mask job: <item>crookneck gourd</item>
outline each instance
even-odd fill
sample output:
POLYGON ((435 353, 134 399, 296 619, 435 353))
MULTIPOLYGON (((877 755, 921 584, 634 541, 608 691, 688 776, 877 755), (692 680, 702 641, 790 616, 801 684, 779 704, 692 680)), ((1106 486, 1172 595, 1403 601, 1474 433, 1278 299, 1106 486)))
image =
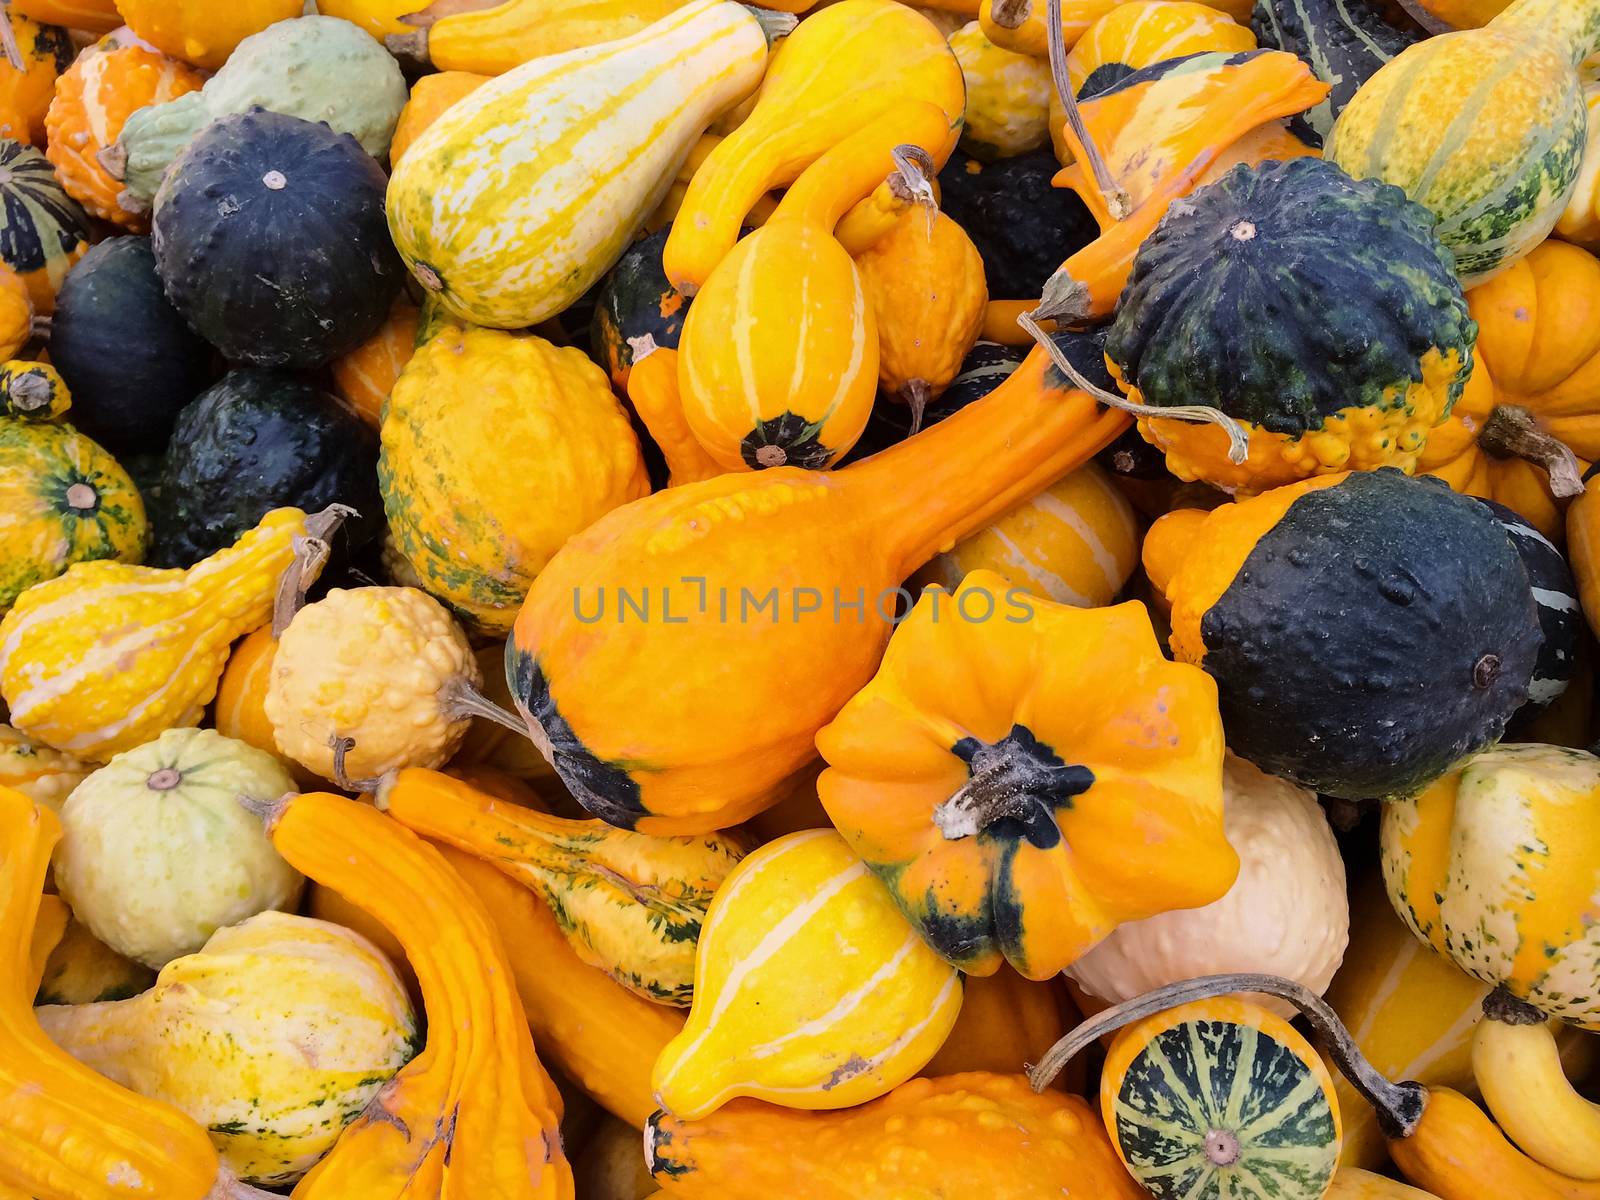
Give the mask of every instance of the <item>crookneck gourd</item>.
POLYGON ((1249 455, 1242 463, 1230 460, 1228 436, 1216 426, 1140 417, 1140 432, 1165 452, 1169 469, 1183 479, 1198 479, 1247 495, 1321 473, 1391 466, 1412 470, 1433 426, 1450 413, 1472 368, 1476 325, 1427 212, 1384 184, 1353 180, 1333 165, 1309 158, 1252 168, 1241 166, 1193 196, 1142 244, 1106 344, 1106 356, 1129 398, 1152 409, 1180 405, 1211 406, 1238 420, 1250 436, 1249 455), (1328 305, 1323 287, 1334 278, 1347 305, 1328 305), (1242 311, 1261 314, 1244 333, 1231 321, 1242 311), (1286 256, 1298 265, 1291 273, 1276 269, 1286 256), (1371 253, 1358 268, 1350 255, 1371 253))
POLYGON ((379 480, 392 537, 425 588, 477 633, 499 637, 508 632, 531 582, 566 540, 610 510, 649 493, 649 481, 637 438, 600 369, 576 348, 555 346, 540 337, 447 325, 418 348, 394 384, 382 421, 379 480))
MULTIPOLYGON (((384 31, 384 41, 392 53, 422 62, 443 71, 468 71, 488 75, 501 75, 530 60, 630 36, 686 5, 686 0, 633 0, 625 4, 610 0, 573 4, 547 0, 439 0, 402 15, 396 28, 384 31)), ((337 5, 325 5, 322 10, 333 12, 337 5)))
POLYGON ((766 1200, 779 1195, 804 1195, 809 1200, 936 1200, 944 1196, 1003 1196, 1011 1200, 1049 1200, 1078 1195, 1103 1200, 1149 1200, 1120 1164, 1100 1122, 1082 1098, 1052 1091, 1036 1096, 1018 1075, 975 1072, 907 1082, 877 1101, 841 1112, 811 1113, 753 1100, 734 1101, 703 1120, 687 1121, 662 1113, 652 1119, 644 1134, 646 1159, 665 1197, 716 1197, 720 1200, 766 1200))
POLYGON ((951 1031, 962 1004, 962 976, 941 960, 897 910, 894 898, 834 830, 815 829, 790 834, 756 850, 729 875, 711 906, 697 949, 693 1008, 682 1031, 660 1052, 652 1074, 653 1092, 661 1108, 684 1120, 703 1118, 736 1097, 753 1097, 801 1109, 842 1109, 876 1099, 909 1079, 929 1061, 951 1031))
POLYGON ((421 1052, 388 1081, 292 1193, 299 1200, 447 1200, 459 1196, 514 1196, 528 1200, 573 1200, 573 1181, 558 1130, 560 1098, 538 1060, 500 936, 486 907, 435 849, 372 807, 327 793, 307 793, 261 807, 269 835, 281 854, 306 875, 356 901, 397 936, 419 980, 428 1036, 421 1052))
MULTIPOLYGON (((1048 58, 1048 0, 981 0, 978 17, 982 30, 996 45, 1040 58, 1048 58)), ((1133 0, 1061 0, 1061 27, 1064 49, 1070 50, 1094 22, 1118 5, 1133 0)))
POLYGON ((1212 511, 1178 510, 1155 523, 1144 543, 1144 563, 1154 585, 1172 603, 1171 647, 1178 660, 1200 665, 1217 680, 1229 747, 1266 771, 1327 794, 1356 800, 1403 794, 1426 785, 1460 758, 1500 738, 1510 717, 1526 701, 1543 637, 1532 585, 1512 537, 1484 504, 1451 492, 1442 482, 1386 470, 1313 478, 1212 511), (1298 614, 1292 623, 1279 619, 1284 610, 1298 614))
POLYGON ((1587 110, 1576 65, 1600 47, 1600 3, 1595 0, 1518 0, 1484 27, 1427 39, 1404 51, 1370 78, 1351 99, 1333 127, 1326 156, 1356 177, 1373 177, 1398 186, 1438 216, 1438 235, 1453 254, 1457 270, 1469 287, 1522 258, 1553 229, 1574 190, 1587 140, 1587 110))
POLYGON ((920 151, 938 167, 948 149, 948 118, 939 106, 913 100, 893 108, 822 154, 794 183, 768 222, 738 243, 713 269, 685 318, 679 356, 679 392, 687 425, 709 456, 727 471, 789 465, 817 469, 829 466, 853 445, 866 423, 878 388, 880 347, 876 308, 850 255, 833 233, 844 212, 892 176, 906 178, 895 156, 920 151))
POLYGON ((671 183, 675 169, 714 118, 757 88, 767 61, 767 36, 752 12, 730 0, 693 0, 631 36, 527 62, 459 100, 423 133, 395 166, 389 192, 389 225, 402 257, 424 287, 455 315, 488 327, 523 328, 561 312, 595 283, 632 239, 671 183), (493 251, 484 253, 482 238, 499 230, 493 251), (517 154, 505 154, 507 136, 519 143, 517 154))
POLYGON ((929 589, 896 630, 876 675, 816 737, 827 767, 817 782, 820 798, 833 823, 887 886, 903 912, 934 949, 963 971, 991 975, 1004 959, 1027 978, 1046 979, 1063 970, 1122 922, 1215 902, 1233 885, 1239 864, 1222 827, 1222 730, 1213 683, 1194 667, 1165 660, 1141 604, 1087 610, 1035 598, 989 571, 974 571, 955 593, 929 589))
POLYGON ((986 524, 1083 462, 1126 427, 1126 418, 1073 389, 1039 350, 992 394, 907 441, 841 471, 819 473, 790 468, 731 474, 669 489, 612 512, 567 542, 536 579, 506 649, 511 693, 537 741, 583 807, 615 825, 657 833, 690 834, 730 826, 774 802, 774 786, 813 759, 813 738, 877 668, 901 582, 936 552, 986 524), (649 671, 655 686, 625 696, 608 681, 649 671))
POLYGON ((339 1134, 415 1051, 418 1033, 410 1002, 392 967, 368 941, 336 925, 269 911, 215 932, 198 952, 168 962, 151 990, 127 999, 35 1010, 50 1039, 99 1073, 140 1093, 172 1104, 206 1126, 224 1164, 242 1179, 271 1187, 294 1182, 332 1147, 339 1134))
POLYGON ((663 261, 668 280, 685 295, 694 294, 733 248, 746 215, 769 189, 789 184, 827 150, 894 107, 916 101, 937 105, 947 115, 950 133, 940 161, 952 150, 966 101, 962 70, 941 33, 925 17, 891 0, 843 0, 809 16, 775 53, 752 113, 711 152, 690 183, 666 244, 663 261))
POLYGON ((267 1194, 232 1182, 201 1126, 170 1105, 136 1095, 82 1064, 50 1040, 34 1016, 31 944, 51 853, 61 834, 55 814, 8 787, 0 787, 0 981, 0 1166, 0 1188, 10 1197, 52 1200, 264 1200, 267 1194))
POLYGON ((98 761, 149 741, 168 728, 197 724, 214 694, 232 642, 265 622, 270 615, 281 574, 295 561, 297 539, 327 537, 343 517, 335 506, 310 518, 298 509, 276 509, 234 544, 186 570, 161 570, 113 562, 77 563, 58 578, 30 587, 0 623, 0 691, 10 709, 12 725, 54 747, 98 761))
POLYGON ((693 994, 695 949, 711 898, 743 855, 739 843, 721 836, 662 838, 614 828, 599 820, 572 821, 499 801, 465 783, 433 771, 409 768, 384 781, 378 791, 378 806, 419 834, 480 856, 545 898, 569 944, 587 964, 605 971, 621 985, 657 1003, 687 1006, 693 994))
POLYGON ((35 20, 99 34, 109 33, 124 24, 124 18, 118 10, 114 0, 16 0, 10 7, 12 12, 35 20))
POLYGON ((1469 308, 1478 328, 1476 366, 1448 420, 1431 431, 1416 469, 1441 477, 1457 490, 1497 501, 1521 515, 1547 537, 1560 541, 1564 535, 1562 509, 1582 488, 1580 474, 1600 453, 1600 327, 1600 259, 1580 248, 1553 240, 1541 244, 1529 255, 1466 294, 1469 308))

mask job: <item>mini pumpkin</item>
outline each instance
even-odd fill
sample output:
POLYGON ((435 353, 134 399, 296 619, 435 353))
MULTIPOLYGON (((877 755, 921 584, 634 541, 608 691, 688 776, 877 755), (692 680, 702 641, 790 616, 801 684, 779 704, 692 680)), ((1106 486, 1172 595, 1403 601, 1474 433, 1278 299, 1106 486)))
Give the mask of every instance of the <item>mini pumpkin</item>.
POLYGON ((877 674, 816 737, 828 765, 818 781, 818 793, 833 823, 886 884, 905 914, 940 955, 972 974, 992 974, 1004 959, 1029 979, 1045 979, 1068 966, 1122 922, 1217 900, 1234 883, 1239 863, 1222 830, 1222 735, 1214 685, 1199 671, 1163 658, 1142 605, 1086 610, 1033 598, 991 572, 974 571, 955 594, 930 588, 896 630, 877 674))

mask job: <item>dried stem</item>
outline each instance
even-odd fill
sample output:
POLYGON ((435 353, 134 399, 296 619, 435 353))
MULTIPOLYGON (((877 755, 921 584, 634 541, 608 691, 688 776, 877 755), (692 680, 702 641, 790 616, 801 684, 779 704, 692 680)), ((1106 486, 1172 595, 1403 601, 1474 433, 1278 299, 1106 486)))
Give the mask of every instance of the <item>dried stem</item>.
POLYGON ((335 784, 341 789, 349 792, 358 793, 376 790, 383 782, 383 776, 359 779, 351 779, 346 772, 346 757, 349 751, 355 748, 356 742, 355 738, 331 735, 327 743, 333 754, 332 777, 335 784))
POLYGON ((240 794, 236 798, 237 803, 262 821, 264 827, 269 833, 294 797, 294 793, 287 793, 275 799, 269 800, 240 794))
POLYGON ((3 47, 5 56, 14 69, 20 73, 25 73, 26 67, 11 21, 8 8, 0 8, 0 47, 3 47))
POLYGON ((451 721, 474 717, 486 719, 528 739, 533 740, 525 723, 516 715, 490 700, 467 678, 458 676, 445 685, 438 697, 442 714, 451 721))
POLYGON ((1478 445, 1487 453, 1499 459, 1519 458, 1541 467, 1547 473, 1551 493, 1558 498, 1569 498, 1582 494, 1584 489, 1581 466, 1574 452, 1558 439, 1540 429, 1533 414, 1524 406, 1504 404, 1496 406, 1477 438, 1478 445))
POLYGON ((993 23, 999 27, 1009 29, 1019 28, 1028 20, 1032 10, 1032 0, 993 0, 990 16, 993 23))
POLYGON ((1127 193, 1113 178, 1083 119, 1070 83, 1062 21, 1061 0, 1048 0, 1047 15, 1047 34, 1050 64, 1054 85, 1062 102, 1067 122, 1083 153, 1095 184, 1105 199, 1107 210, 1114 220, 1123 220, 1133 210, 1127 193))

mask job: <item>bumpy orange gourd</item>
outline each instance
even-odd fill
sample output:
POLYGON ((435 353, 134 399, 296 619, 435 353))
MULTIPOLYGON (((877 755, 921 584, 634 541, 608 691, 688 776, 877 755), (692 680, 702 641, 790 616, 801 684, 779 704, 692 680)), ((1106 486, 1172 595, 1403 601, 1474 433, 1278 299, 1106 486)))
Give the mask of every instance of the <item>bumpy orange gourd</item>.
POLYGON ((421 313, 418 307, 402 294, 396 300, 384 325, 367 340, 331 365, 330 370, 335 390, 370 427, 380 428, 383 406, 415 348, 421 313))
POLYGON ((857 267, 832 233, 843 214, 897 170, 894 154, 901 145, 919 148, 940 163, 948 151, 948 120, 939 106, 914 100, 897 106, 824 153, 797 179, 766 224, 740 242, 714 269, 685 318, 679 349, 679 390, 688 427, 711 458, 727 471, 789 465, 821 470, 852 447, 868 420, 878 383, 879 341, 876 318, 857 267))
POLYGON ((1031 597, 992 572, 974 571, 954 594, 930 589, 895 632, 877 674, 816 737, 828 767, 818 779, 818 793, 835 826, 890 889, 901 909, 938 953, 970 974, 992 974, 1004 959, 1028 979, 1049 979, 1122 923, 1218 900, 1233 884, 1239 864, 1222 828, 1222 728, 1213 681, 1200 670, 1165 660, 1141 604, 1084 610, 1031 597))
POLYGON ((224 1200, 229 1196, 265 1196, 220 1177, 217 1155, 203 1129, 171 1106, 138 1096, 92 1071, 51 1042, 34 1017, 33 935, 51 852, 62 834, 56 815, 11 788, 0 787, 0 1016, 0 1195, 41 1200, 224 1200))
MULTIPOLYGON (((491 80, 492 76, 460 71, 446 71, 422 77, 413 86, 408 100, 401 112, 390 147, 391 163, 398 162, 413 142, 451 106, 491 80)), ((404 0, 409 4, 415 0, 404 0)))
POLYGON ((663 263, 669 281, 686 296, 698 290, 734 246, 745 216, 767 190, 792 182, 824 152, 895 106, 917 100, 938 105, 949 119, 948 144, 937 157, 942 162, 954 146, 966 99, 961 69, 943 36, 926 18, 894 0, 842 0, 807 18, 778 48, 768 68, 753 112, 709 154, 689 185, 665 247, 663 263))
POLYGON ((269 623, 261 626, 235 644, 219 681, 213 712, 213 725, 218 732, 277 757, 302 787, 312 787, 319 778, 291 758, 278 747, 270 720, 265 713, 265 701, 277 648, 277 637, 269 623))
POLYGON ((1456 490, 1504 503, 1557 543, 1563 535, 1562 509, 1581 486, 1578 473, 1600 454, 1600 259, 1578 247, 1550 239, 1508 269, 1466 293, 1470 312, 1478 327, 1476 367, 1447 421, 1430 431, 1417 471, 1440 476, 1456 490))
POLYGON ((137 234, 149 231, 149 207, 124 205, 118 201, 125 185, 109 174, 97 156, 116 142, 129 115, 145 106, 165 103, 200 88, 205 78, 190 65, 137 43, 127 32, 110 34, 82 54, 58 80, 47 117, 48 145, 46 152, 65 190, 91 214, 137 234))
POLYGON ((659 1113, 646 1128, 646 1157, 664 1196, 699 1200, 769 1200, 777 1196, 804 1196, 808 1200, 941 1200, 945 1197, 1004 1197, 1008 1200, 1053 1200, 1080 1196, 1087 1200, 1149 1200, 1122 1168, 1099 1120, 1081 1098, 1054 1092, 1034 1094, 1021 1076, 976 1072, 933 1079, 912 1079, 879 1100, 851 1109, 829 1113, 800 1112, 753 1100, 734 1101, 706 1119, 687 1123, 659 1113))
POLYGON ((28 286, 10 267, 0 263, 0 356, 8 360, 20 353, 36 334, 34 306, 28 286))
POLYGON ((610 513, 567 542, 537 578, 516 623, 506 660, 512 695, 540 746, 584 807, 612 823, 656 833, 695 833, 732 825, 776 801, 775 786, 812 760, 814 735, 874 673, 889 632, 897 586, 928 558, 1077 466, 1125 428, 1128 420, 1071 389, 1040 349, 990 395, 907 441, 841 471, 817 473, 788 468, 733 474, 669 489, 610 513), (647 596, 655 621, 617 613, 625 588, 633 605, 647 596), (651 688, 622 693, 613 684, 620 677, 652 679, 651 688))
POLYGON ((231 0, 225 4, 214 0, 116 0, 117 9, 132 31, 159 50, 213 72, 222 66, 240 41, 278 22, 303 15, 303 0, 231 0))
POLYGON ((512 986, 506 950, 487 909, 435 849, 369 806, 326 793, 309 793, 283 799, 264 814, 273 844, 299 871, 359 903, 398 937, 418 978, 427 1016, 427 1042, 417 1056, 382 1088, 373 1102, 293 1191, 297 1200, 455 1200, 502 1195, 527 1200, 573 1200, 573 1181, 558 1132, 559 1097, 536 1056, 521 1002, 512 986))
POLYGON ((723 468, 706 450, 691 430, 684 413, 679 384, 679 352, 675 348, 659 347, 646 356, 635 360, 630 369, 626 389, 631 404, 664 457, 669 473, 668 487, 711 478, 723 473, 723 468))
POLYGON ((923 409, 930 400, 942 393, 960 372, 961 364, 982 330, 988 298, 982 258, 963 229, 943 213, 905 210, 882 238, 855 259, 874 312, 879 338, 879 381, 885 391, 912 409, 912 433, 920 428, 923 409))

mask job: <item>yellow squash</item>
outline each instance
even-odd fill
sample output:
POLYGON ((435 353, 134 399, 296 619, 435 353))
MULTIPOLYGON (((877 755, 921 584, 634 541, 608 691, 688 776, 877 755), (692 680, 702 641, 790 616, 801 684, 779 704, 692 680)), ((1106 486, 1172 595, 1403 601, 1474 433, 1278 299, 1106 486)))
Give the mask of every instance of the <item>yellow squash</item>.
POLYGON ((343 510, 336 506, 311 518, 293 507, 273 510, 238 541, 188 569, 157 569, 104 561, 76 564, 61 576, 28 589, 0 623, 0 688, 16 729, 60 750, 98 761, 149 741, 168 728, 197 725, 215 693, 232 641, 267 621, 281 575, 294 561, 296 540, 320 538, 337 526, 343 510))
POLYGON ((887 890, 832 829, 789 834, 752 854, 730 875, 714 901, 698 947, 694 1003, 686 1026, 657 1059, 651 1082, 662 1109, 685 1121, 706 1117, 734 1097, 753 1097, 800 1109, 841 1109, 878 1098, 913 1076, 938 1050, 955 1023, 962 1001, 961 976, 934 953, 900 914, 887 890))
POLYGON ((565 309, 609 268, 658 204, 679 165, 713 118, 755 90, 767 61, 767 41, 753 13, 731 0, 693 0, 633 36, 532 61, 477 89, 448 109, 409 149, 395 168, 388 190, 389 228, 407 266, 450 313, 477 324, 505 328, 529 327, 565 309))

